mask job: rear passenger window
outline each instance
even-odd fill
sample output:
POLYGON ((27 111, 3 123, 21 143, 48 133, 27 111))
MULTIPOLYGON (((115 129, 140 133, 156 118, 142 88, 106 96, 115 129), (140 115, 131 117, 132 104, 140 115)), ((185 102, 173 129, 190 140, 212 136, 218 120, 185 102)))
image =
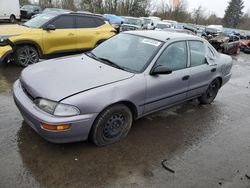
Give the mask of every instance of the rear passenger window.
POLYGON ((61 16, 59 17, 51 23, 51 24, 55 26, 56 29, 69 29, 74 28, 74 16, 61 16))
POLYGON ((78 16, 77 19, 77 28, 94 28, 100 26, 100 21, 98 24, 97 21, 95 20, 96 18, 87 17, 79 16, 78 16))
POLYGON ((98 27, 105 24, 106 23, 102 20, 98 18, 94 18, 94 19, 96 23, 97 28, 98 27))
POLYGON ((156 65, 161 65, 166 66, 172 70, 173 71, 174 71, 186 68, 187 66, 187 51, 186 42, 177 42, 168 46, 165 50, 161 55, 157 61, 156 65))
POLYGON ((191 67, 202 65, 206 63, 205 58, 205 56, 206 52, 204 43, 199 41, 189 41, 189 45, 191 53, 191 67))

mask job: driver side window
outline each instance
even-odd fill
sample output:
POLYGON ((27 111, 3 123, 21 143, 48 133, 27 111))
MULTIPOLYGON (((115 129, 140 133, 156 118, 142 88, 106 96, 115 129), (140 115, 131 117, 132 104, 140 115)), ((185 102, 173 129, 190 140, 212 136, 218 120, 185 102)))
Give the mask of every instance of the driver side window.
POLYGON ((165 50, 161 55, 158 60, 157 59, 156 65, 162 65, 167 67, 171 70, 174 71, 186 68, 187 66, 187 49, 186 42, 182 41, 180 42, 176 42, 168 46, 165 50))

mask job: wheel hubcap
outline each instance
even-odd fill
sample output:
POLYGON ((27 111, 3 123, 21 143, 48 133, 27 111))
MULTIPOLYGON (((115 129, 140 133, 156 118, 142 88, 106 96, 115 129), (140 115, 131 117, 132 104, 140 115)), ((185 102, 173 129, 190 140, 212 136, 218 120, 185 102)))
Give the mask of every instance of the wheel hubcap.
POLYGON ((26 49, 22 51, 19 57, 19 59, 23 65, 28 66, 29 64, 33 64, 37 62, 38 60, 37 55, 35 51, 36 50, 30 49, 26 49))
POLYGON ((214 83, 210 84, 209 88, 207 90, 207 97, 210 98, 211 98, 216 94, 217 90, 217 83, 216 82, 212 82, 214 83))
POLYGON ((105 138, 111 139, 117 137, 121 135, 123 130, 125 126, 125 117, 123 115, 119 114, 120 115, 116 114, 111 117, 110 118, 106 123, 103 130, 103 134, 105 138))

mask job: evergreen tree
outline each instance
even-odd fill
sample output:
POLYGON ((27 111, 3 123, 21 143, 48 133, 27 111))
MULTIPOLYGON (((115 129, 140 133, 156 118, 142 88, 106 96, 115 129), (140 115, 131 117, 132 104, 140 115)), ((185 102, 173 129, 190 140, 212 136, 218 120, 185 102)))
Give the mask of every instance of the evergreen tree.
POLYGON ((224 26, 232 28, 236 28, 239 24, 243 15, 244 4, 243 0, 230 0, 229 3, 229 4, 225 12, 225 14, 223 20, 224 26))

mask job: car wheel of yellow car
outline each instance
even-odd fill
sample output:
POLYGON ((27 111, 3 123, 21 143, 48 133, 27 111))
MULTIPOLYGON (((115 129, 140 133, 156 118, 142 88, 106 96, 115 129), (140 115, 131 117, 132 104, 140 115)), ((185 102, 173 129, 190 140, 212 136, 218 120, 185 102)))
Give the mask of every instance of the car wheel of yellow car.
POLYGON ((15 59, 16 63, 22 66, 26 66, 25 67, 31 64, 37 63, 39 60, 39 55, 37 51, 34 47, 30 46, 22 46, 18 48, 17 49, 15 55, 15 59))

